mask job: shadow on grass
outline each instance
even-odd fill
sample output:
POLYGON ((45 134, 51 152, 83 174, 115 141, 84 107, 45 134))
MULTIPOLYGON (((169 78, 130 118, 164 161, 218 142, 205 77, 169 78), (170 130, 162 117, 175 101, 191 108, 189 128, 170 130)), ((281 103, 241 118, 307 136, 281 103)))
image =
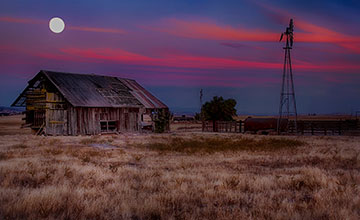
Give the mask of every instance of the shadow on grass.
POLYGON ((259 140, 248 138, 242 138, 244 137, 236 138, 205 138, 193 139, 173 137, 169 137, 160 141, 154 141, 147 144, 144 144, 141 146, 149 149, 166 152, 169 151, 189 153, 194 153, 198 152, 207 153, 212 153, 226 151, 275 151, 285 149, 293 149, 296 147, 305 145, 306 143, 302 141, 290 139, 278 138, 264 138, 259 140))

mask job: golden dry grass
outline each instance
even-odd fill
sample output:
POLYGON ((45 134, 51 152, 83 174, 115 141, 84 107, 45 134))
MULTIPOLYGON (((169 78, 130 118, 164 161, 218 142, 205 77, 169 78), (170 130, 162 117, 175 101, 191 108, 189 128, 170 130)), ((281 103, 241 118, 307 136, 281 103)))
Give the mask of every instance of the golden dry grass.
POLYGON ((215 219, 360 219, 360 137, 269 137, 234 134, 182 133, 180 134, 155 134, 81 137, 43 137, 28 135, 14 135, 0 136, 0 219, 26 218, 31 219, 215 219), (240 143, 245 140, 258 146, 266 142, 270 147, 260 147, 255 151, 248 147, 238 147, 225 151, 218 149, 209 151, 209 141, 215 141, 214 149, 216 144, 240 143), (172 143, 183 149, 195 148, 202 145, 207 146, 195 151, 167 149, 172 143), (166 150, 160 150, 153 145, 165 144, 166 150), (112 146, 113 148, 99 148, 99 146, 112 146), (283 147, 275 147, 278 143, 283 147))
POLYGON ((185 121, 181 122, 171 122, 170 125, 170 130, 176 132, 187 132, 191 131, 194 132, 198 132, 202 131, 202 122, 200 121, 185 121))
POLYGON ((26 116, 22 115, 14 115, 12 116, 0 116, 0 135, 4 135, 23 134, 31 134, 31 130, 30 128, 22 129, 18 129, 20 128, 22 123, 24 123, 22 120, 22 118, 26 116))

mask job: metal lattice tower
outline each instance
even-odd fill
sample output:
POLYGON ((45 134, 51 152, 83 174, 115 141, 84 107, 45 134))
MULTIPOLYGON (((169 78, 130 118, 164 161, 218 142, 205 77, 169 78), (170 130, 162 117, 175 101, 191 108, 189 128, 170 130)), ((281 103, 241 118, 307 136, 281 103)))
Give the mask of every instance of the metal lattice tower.
POLYGON ((283 68, 282 83, 280 96, 279 115, 277 125, 277 130, 279 134, 281 131, 281 125, 282 119, 288 119, 286 129, 288 130, 292 122, 296 133, 297 129, 297 112, 294 86, 292 70, 291 59, 290 52, 292 48, 293 44, 293 27, 294 27, 292 18, 290 19, 290 23, 285 32, 281 34, 280 42, 282 40, 285 34, 286 39, 286 43, 284 48, 285 52, 284 66, 283 68))

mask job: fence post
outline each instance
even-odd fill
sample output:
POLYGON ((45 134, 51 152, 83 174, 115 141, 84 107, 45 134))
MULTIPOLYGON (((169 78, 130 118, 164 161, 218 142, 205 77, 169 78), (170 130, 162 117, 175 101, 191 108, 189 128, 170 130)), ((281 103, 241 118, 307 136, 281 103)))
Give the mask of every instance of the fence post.
POLYGON ((302 126, 301 132, 303 136, 304 135, 305 123, 305 121, 302 126))
POLYGON ((311 134, 314 135, 314 129, 312 121, 310 125, 311 127, 311 134))
POLYGON ((339 123, 339 135, 341 135, 341 128, 342 120, 340 120, 339 123))

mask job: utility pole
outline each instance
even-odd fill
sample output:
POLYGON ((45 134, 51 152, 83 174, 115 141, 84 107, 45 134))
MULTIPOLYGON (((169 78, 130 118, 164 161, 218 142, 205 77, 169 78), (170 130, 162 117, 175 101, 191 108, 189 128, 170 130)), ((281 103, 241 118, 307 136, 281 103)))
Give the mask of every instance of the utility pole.
POLYGON ((200 89, 200 119, 202 123, 202 129, 203 133, 205 129, 205 124, 204 117, 202 109, 203 101, 203 89, 200 89))

